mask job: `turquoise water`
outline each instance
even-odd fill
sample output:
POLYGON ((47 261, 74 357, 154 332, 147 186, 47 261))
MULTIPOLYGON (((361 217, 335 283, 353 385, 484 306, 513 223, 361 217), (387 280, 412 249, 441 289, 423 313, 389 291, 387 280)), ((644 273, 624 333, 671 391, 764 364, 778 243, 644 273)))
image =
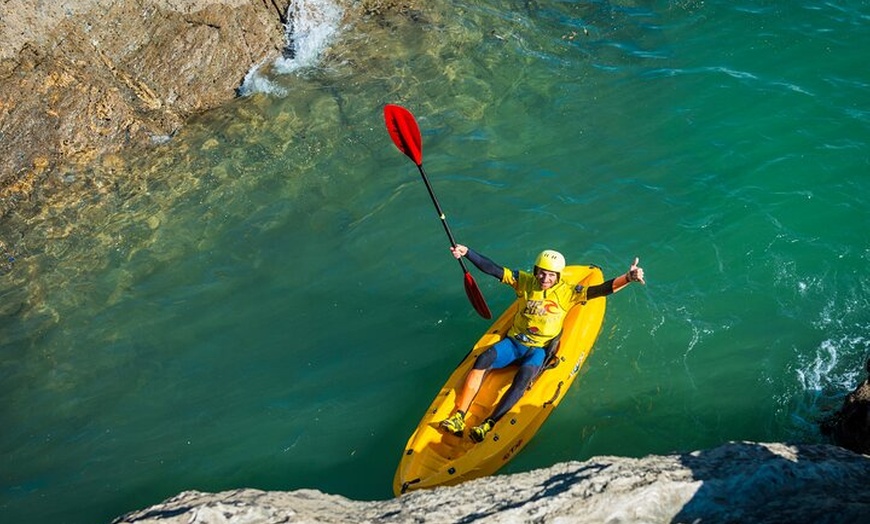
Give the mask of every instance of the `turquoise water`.
MULTIPOLYGON (((530 445, 503 472, 516 472, 604 454, 629 456, 695 450, 734 440, 824 442, 814 423, 860 380, 870 346, 866 271, 870 248, 870 75, 865 58, 870 39, 868 2, 474 2, 440 3, 424 20, 346 27, 318 67, 266 75, 276 91, 253 94, 195 119, 173 140, 143 158, 127 159, 128 176, 107 189, 76 173, 69 185, 98 188, 93 197, 65 211, 45 211, 34 219, 4 221, 2 236, 16 251, 14 266, 1 280, 0 352, 0 513, 4 522, 102 522, 186 490, 313 488, 357 499, 387 499, 403 445, 445 378, 488 324, 471 310, 443 231, 413 164, 393 147, 383 126, 382 106, 398 102, 415 113, 423 133, 424 164, 457 239, 507 265, 525 267, 542 248, 560 249, 572 263, 598 263, 609 277, 622 273, 638 255, 648 280, 611 297, 600 339, 578 380, 530 445)), ((479 273, 476 279, 494 312, 509 304, 511 291, 479 273)))

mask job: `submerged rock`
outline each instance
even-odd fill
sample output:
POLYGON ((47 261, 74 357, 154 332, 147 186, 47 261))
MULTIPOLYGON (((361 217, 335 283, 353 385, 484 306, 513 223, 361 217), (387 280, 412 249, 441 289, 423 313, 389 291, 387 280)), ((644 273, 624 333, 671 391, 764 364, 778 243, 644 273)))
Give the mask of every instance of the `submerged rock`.
POLYGON ((570 462, 526 473, 488 477, 456 486, 413 492, 392 500, 361 502, 308 489, 288 492, 268 492, 246 489, 218 493, 184 492, 162 503, 117 519, 115 523, 185 524, 318 522, 417 523, 481 522, 662 523, 724 522, 785 523, 862 522, 870 510, 870 458, 835 446, 741 443, 730 443, 708 451, 639 458, 599 457, 583 462, 570 462))

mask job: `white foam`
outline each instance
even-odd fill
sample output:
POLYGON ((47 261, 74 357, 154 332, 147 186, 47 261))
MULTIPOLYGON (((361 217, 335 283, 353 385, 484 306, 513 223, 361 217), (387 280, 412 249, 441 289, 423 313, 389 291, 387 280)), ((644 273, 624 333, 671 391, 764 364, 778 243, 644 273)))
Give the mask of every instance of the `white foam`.
POLYGON ((330 0, 292 0, 288 6, 285 33, 287 49, 287 56, 276 58, 270 67, 265 67, 263 63, 255 65, 246 75, 239 89, 239 95, 245 96, 255 93, 267 93, 279 96, 287 96, 287 90, 274 80, 268 77, 266 73, 289 74, 305 68, 315 67, 319 62, 322 54, 339 32, 340 23, 343 12, 340 7, 330 0))
POLYGON ((328 46, 338 32, 340 22, 343 13, 340 7, 328 0, 294 0, 289 4, 287 15, 288 23, 285 30, 288 48, 292 50, 292 58, 278 58, 274 65, 277 72, 282 73, 291 73, 301 68, 316 66, 322 53, 328 46))
POLYGON ((829 339, 822 341, 812 362, 807 363, 797 370, 798 379, 803 389, 810 392, 820 392, 829 388, 836 390, 850 389, 855 386, 862 369, 842 369, 844 365, 841 361, 841 352, 850 355, 854 353, 861 354, 865 352, 870 342, 862 336, 854 337, 844 336, 837 340, 829 339))
POLYGON ((287 95, 287 90, 275 82, 270 79, 261 71, 263 63, 254 66, 246 75, 239 89, 240 96, 248 96, 254 93, 267 93, 282 97, 287 95))

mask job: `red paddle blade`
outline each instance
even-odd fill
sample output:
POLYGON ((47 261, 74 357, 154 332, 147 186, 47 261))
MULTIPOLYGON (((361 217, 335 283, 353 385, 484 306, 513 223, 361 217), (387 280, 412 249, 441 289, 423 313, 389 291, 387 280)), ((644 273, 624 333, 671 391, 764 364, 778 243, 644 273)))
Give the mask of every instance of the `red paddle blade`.
POLYGON ((387 104, 384 108, 384 116, 387 129, 396 147, 411 159, 418 166, 422 165, 422 145, 421 134, 417 122, 411 113, 406 109, 400 106, 391 104, 387 104))
POLYGON ((477 311, 480 316, 486 319, 490 319, 492 315, 477 285, 472 276, 469 272, 465 272, 465 280, 464 282, 466 293, 475 310, 477 311))

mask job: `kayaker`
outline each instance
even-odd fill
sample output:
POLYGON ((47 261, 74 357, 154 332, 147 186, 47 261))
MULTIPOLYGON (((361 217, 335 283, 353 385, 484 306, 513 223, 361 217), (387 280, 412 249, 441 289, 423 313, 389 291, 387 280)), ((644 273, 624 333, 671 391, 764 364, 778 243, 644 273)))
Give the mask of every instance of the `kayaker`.
POLYGON ((561 274, 567 264, 562 253, 549 249, 540 253, 536 259, 532 273, 504 267, 462 244, 450 248, 455 258, 467 257, 478 269, 513 287, 518 297, 523 300, 506 337, 479 355, 457 395, 454 413, 440 423, 440 427, 449 432, 461 436, 466 428, 465 416, 488 370, 500 369, 518 362, 519 368, 509 388, 490 416, 479 425, 471 428, 469 437, 476 442, 482 442, 498 421, 515 405, 544 364, 547 344, 560 334, 568 310, 576 304, 615 293, 634 281, 645 285, 643 269, 638 266, 639 258, 635 259, 625 274, 593 286, 571 285, 561 280, 561 274))

